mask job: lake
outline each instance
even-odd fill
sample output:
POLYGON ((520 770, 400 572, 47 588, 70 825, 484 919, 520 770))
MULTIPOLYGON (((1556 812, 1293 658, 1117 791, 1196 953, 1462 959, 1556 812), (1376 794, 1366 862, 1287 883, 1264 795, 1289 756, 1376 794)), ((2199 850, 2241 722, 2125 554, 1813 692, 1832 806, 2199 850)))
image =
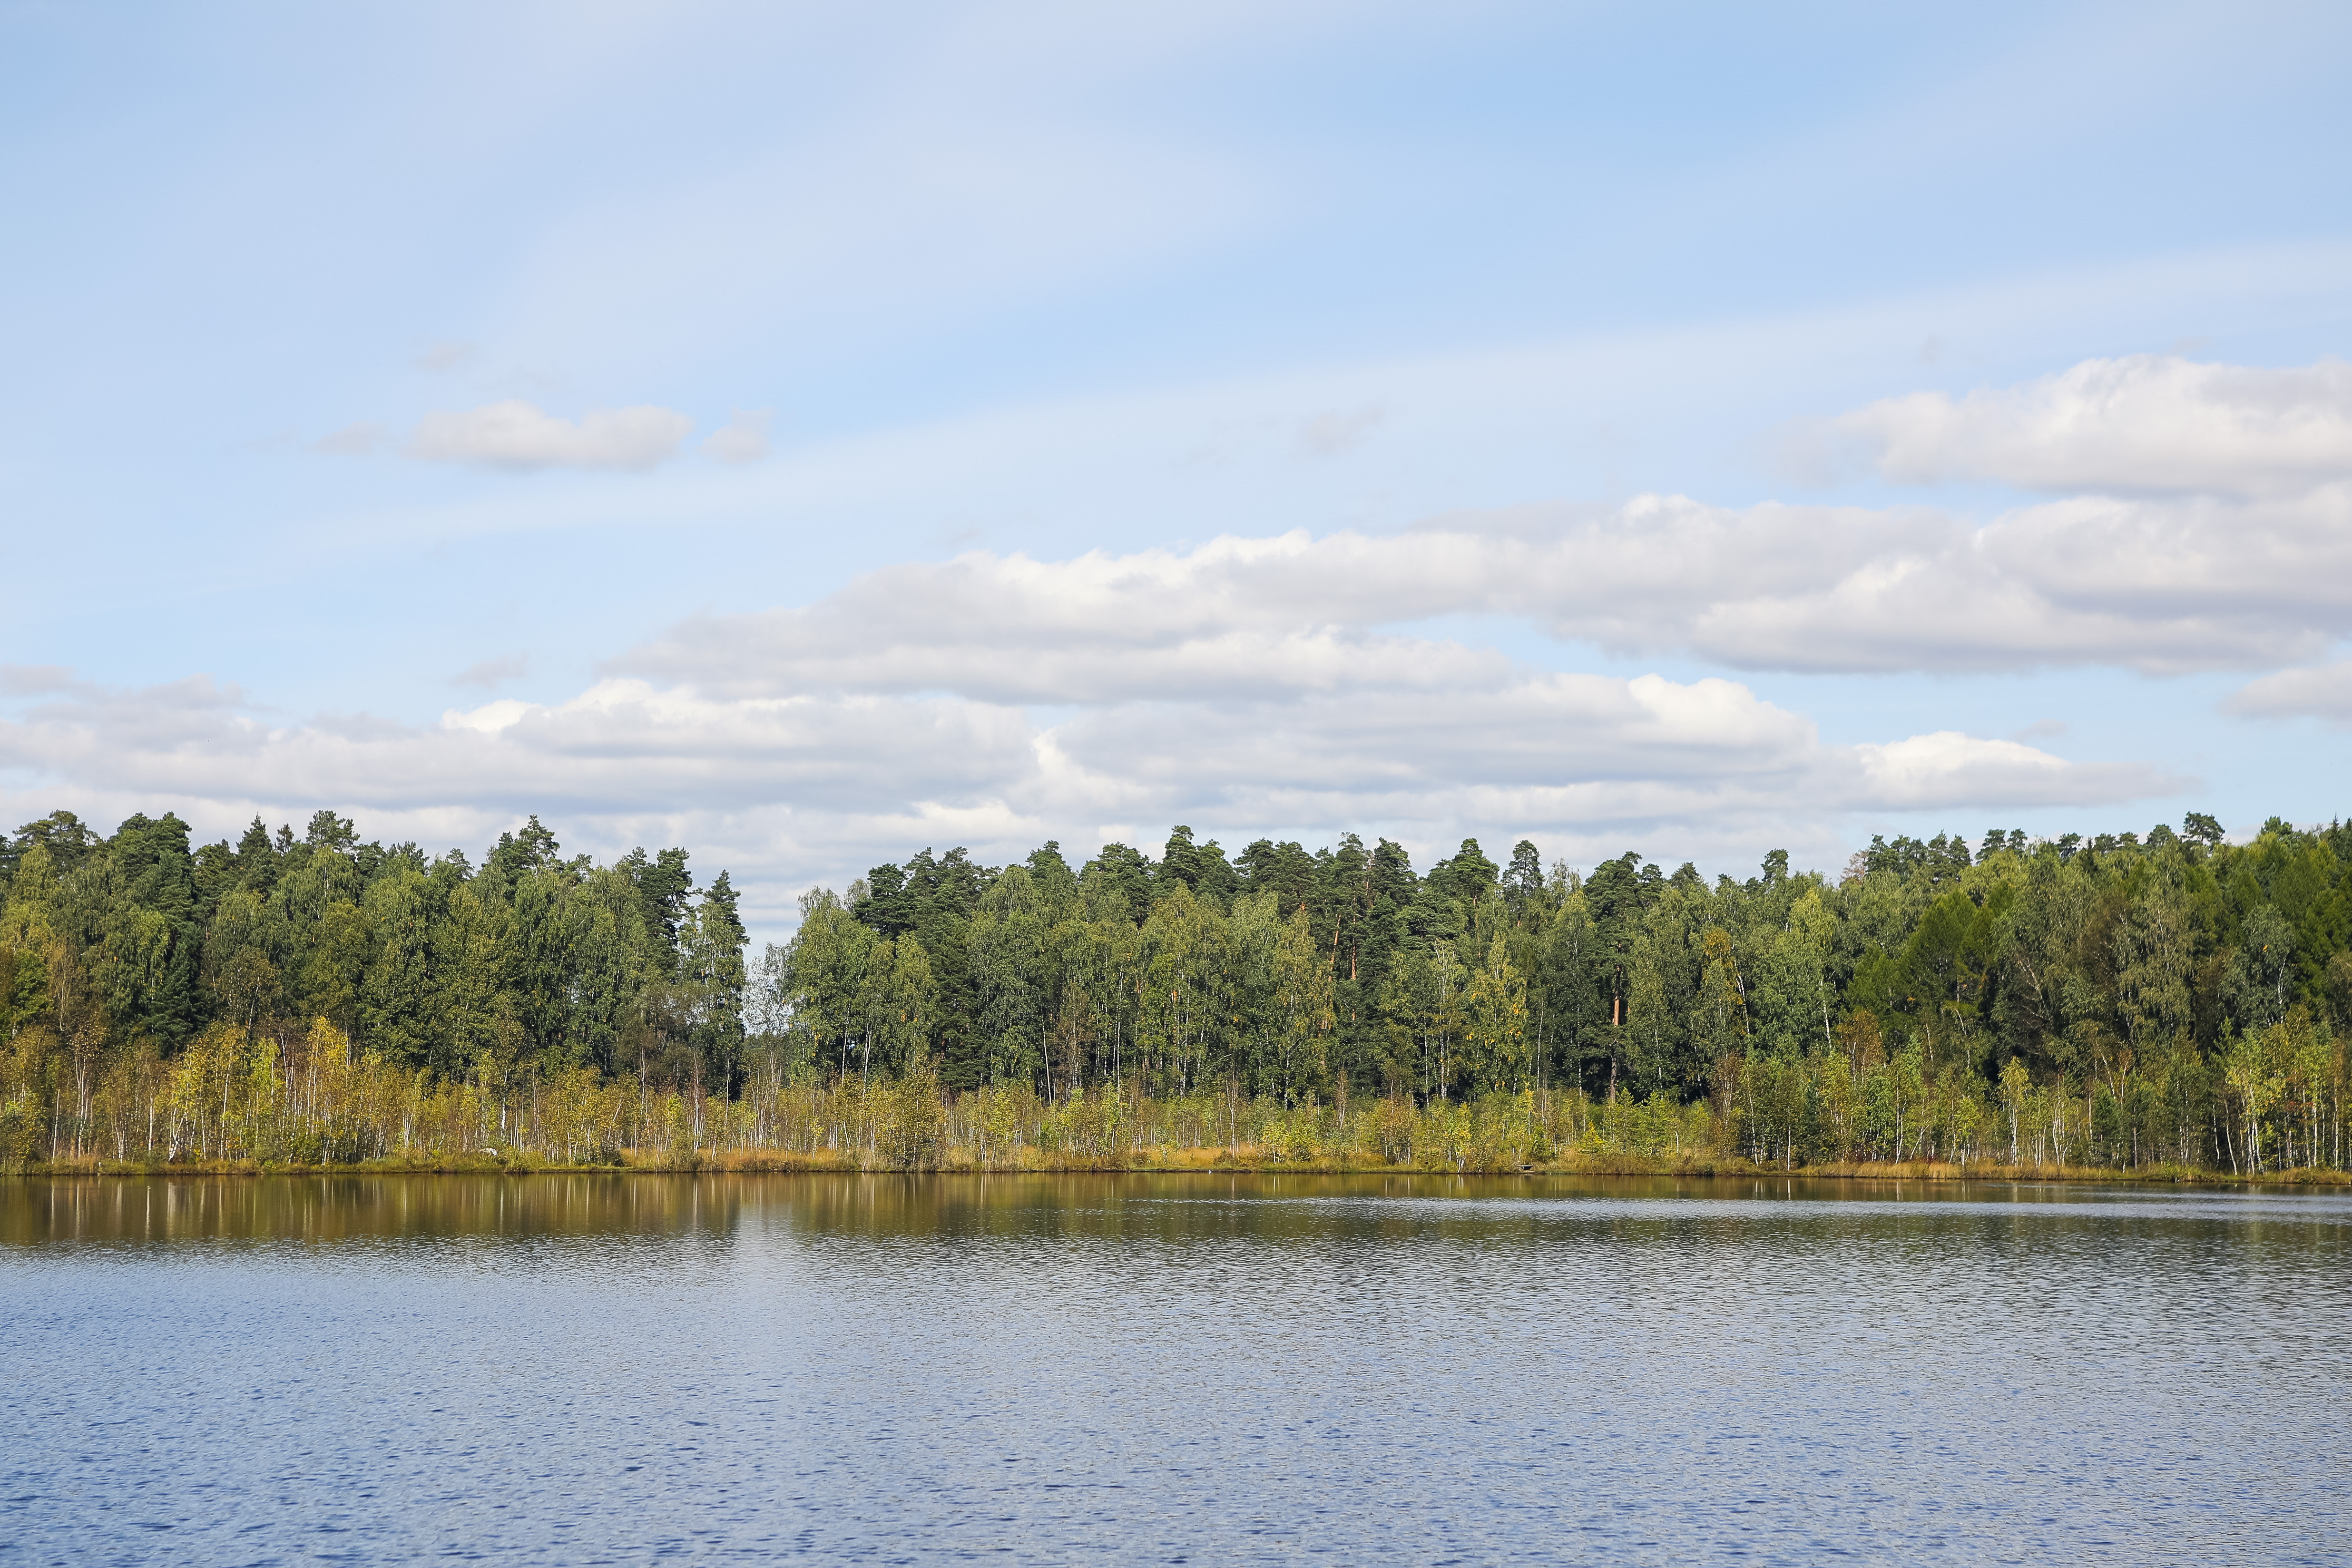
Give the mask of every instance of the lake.
POLYGON ((915 1562, 1354 1563, 2342 1563, 2352 1560, 2346 1411, 2352 1386, 2352 1197, 2317 1193, 1742 1180, 1257 1176, 778 1176, 545 1175, 0 1180, 0 1563, 77 1563, 915 1562))

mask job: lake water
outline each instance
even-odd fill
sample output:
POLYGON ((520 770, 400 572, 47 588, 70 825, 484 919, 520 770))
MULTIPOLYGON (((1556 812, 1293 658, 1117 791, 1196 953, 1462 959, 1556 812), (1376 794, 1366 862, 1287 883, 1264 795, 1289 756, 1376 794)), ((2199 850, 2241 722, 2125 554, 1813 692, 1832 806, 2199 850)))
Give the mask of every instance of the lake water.
POLYGON ((2352 1380, 2352 1200, 2334 1194, 1741 1181, 1150 1176, 553 1176, 0 1181, 0 1563, 104 1563, 826 1562, 1832 1563, 2344 1563, 2352 1560, 2347 1412, 2352 1380))

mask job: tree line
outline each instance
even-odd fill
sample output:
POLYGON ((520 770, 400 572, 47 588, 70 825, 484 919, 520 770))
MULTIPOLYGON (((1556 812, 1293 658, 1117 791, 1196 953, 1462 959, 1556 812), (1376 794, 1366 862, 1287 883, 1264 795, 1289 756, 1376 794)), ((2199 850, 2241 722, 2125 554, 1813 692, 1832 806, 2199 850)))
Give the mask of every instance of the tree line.
POLYGON ((255 820, 239 839, 191 847, 188 826, 174 816, 132 816, 104 838, 65 810, 27 825, 0 844, 0 1036, 8 1047, 0 1089, 19 1110, 37 1100, 51 1131, 82 1118, 109 1075, 175 1061, 232 1036, 297 1050, 322 1021, 359 1054, 401 1074, 488 1082, 577 1068, 665 1080, 730 1076, 741 1050, 745 934, 726 872, 697 892, 686 849, 633 850, 607 867, 569 857, 536 817, 500 837, 477 868, 460 849, 430 858, 415 845, 361 842, 351 820, 320 810, 300 836, 255 820))
POLYGON ((1234 856, 1179 826, 1157 854, 1112 843, 1075 867, 1055 843, 1001 868, 931 849, 803 900, 798 930, 751 963, 726 873, 697 891, 684 848, 568 859, 535 816, 481 858, 360 842, 351 821, 322 810, 309 824, 194 847, 178 818, 131 816, 106 838, 60 811, 0 842, 0 1160, 89 1154, 341 1159, 500 1148, 556 1159, 770 1148, 845 1159, 1024 1158, 1023 1150, 1128 1160, 1174 1138, 1339 1159, 1528 1162, 1573 1151, 1711 1152, 1778 1165, 1917 1159, 2263 1170, 2343 1164, 2345 1051, 2352 1013, 2352 829, 2270 824, 2241 846, 2201 814, 2138 834, 1877 839, 1835 876, 1793 871, 1780 850, 1744 880, 1625 854, 1587 870, 1544 861, 1526 839, 1499 865, 1474 839, 1420 871, 1401 845, 1349 835, 1321 851, 1262 838, 1234 856))
POLYGON ((1985 1156, 1999 1150, 2119 1165, 2341 1165, 2346 1037, 2352 1016, 2352 828, 2303 832, 2274 817, 2250 844, 2230 846, 2213 817, 2190 813, 2180 827, 2030 840, 2021 830, 1874 840, 1835 877, 1793 871, 1777 849, 1745 880, 1625 854, 1585 872, 1542 858, 1525 839, 1498 865, 1473 839, 1418 874, 1402 846, 1349 836, 1319 852, 1262 838, 1234 857, 1177 826, 1158 858, 1113 844, 1076 869, 1052 843, 1014 865, 985 868, 958 849, 876 868, 844 895, 809 894, 793 942, 766 951, 756 979, 763 1035, 818 1072, 898 1074, 927 1063, 951 1091, 1019 1080, 1048 1100, 1103 1083, 1169 1099, 1213 1089, 1292 1107, 1387 1097, 1425 1105, 1529 1094, 1711 1107, 1724 1140, 1772 1163, 1985 1156))

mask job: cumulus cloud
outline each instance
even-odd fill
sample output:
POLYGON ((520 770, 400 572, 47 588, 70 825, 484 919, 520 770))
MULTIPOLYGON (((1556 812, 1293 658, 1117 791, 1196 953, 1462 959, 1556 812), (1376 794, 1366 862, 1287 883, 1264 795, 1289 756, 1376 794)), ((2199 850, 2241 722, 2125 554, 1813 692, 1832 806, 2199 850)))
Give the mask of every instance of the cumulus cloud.
POLYGON ((1357 447, 1385 416, 1385 410, 1378 405, 1368 405, 1353 409, 1323 413, 1307 421, 1300 431, 1300 446, 1305 451, 1317 456, 1335 456, 1357 447))
POLYGON ((479 661, 451 677, 448 683, 454 686, 477 686, 492 689, 506 680, 517 679, 528 673, 530 663, 528 652, 518 652, 479 661))
POLYGON ((754 904, 783 919, 792 888, 847 876, 927 842, 1012 856, 1051 836, 1076 847, 1182 820, 1312 833, 1351 825, 1441 850, 1466 832, 1532 834, 1561 852, 1613 852, 1636 840, 1746 848, 1758 841, 1832 846, 1843 815, 1924 808, 2109 803, 2177 787, 2147 768, 2078 765, 2020 742, 1939 733, 1854 747, 1824 743, 1811 722, 1731 680, 1601 677, 1458 659, 1425 643, 1442 679, 1188 696, 1116 696, 1058 712, 944 691, 749 694, 613 676, 561 703, 495 699, 420 725, 335 714, 294 721, 255 709, 235 689, 200 679, 141 690, 101 687, 57 670, 16 677, 16 710, 0 721, 0 796, 34 815, 57 804, 114 810, 177 808, 208 832, 228 832, 254 813, 294 821, 320 803, 365 816, 370 832, 477 844, 528 809, 562 823, 582 848, 686 839, 752 886, 754 904))
POLYGON ((1520 670, 1504 680, 1452 690, 1317 693, 1295 701, 1108 703, 1060 723, 1046 737, 1068 778, 1087 780, 1080 792, 1144 814, 1196 801, 1219 802, 1230 816, 1265 811, 1265 820, 1346 816, 1350 804, 1378 817, 1425 818, 1430 801, 1466 791, 1541 791, 1579 783, 1654 787, 1738 778, 1746 788, 1771 791, 1832 764, 1810 721, 1759 699, 1744 686, 1715 679, 1680 684, 1654 676, 1627 679, 1520 670))
MULTIPOLYGON (((564 700, 485 700, 419 726, 349 714, 287 721, 205 679, 129 692, 48 667, 0 668, 0 783, 184 807, 207 821, 329 802, 397 823, 499 824, 523 809, 563 816, 604 847, 692 837, 784 908, 783 888, 845 876, 925 842, 1013 855, 1050 836, 1076 847, 1181 822, 1310 834, 1351 826, 1442 849, 1463 832, 1528 833, 1571 855, 1658 846, 1830 847, 1854 816, 2106 805, 2177 791, 2185 782, 2136 763, 2076 763, 2042 748, 2050 725, 2000 740, 1939 730, 1840 745, 1738 679, 1601 676, 1549 668, 1417 625, 1503 616, 1622 653, 1692 655, 1724 668, 1815 671, 1990 671, 2056 664, 2269 671, 2232 700, 2237 712, 2352 718, 2352 664, 2320 663, 2352 629, 2352 467, 2341 459, 2339 365, 2274 374, 2154 360, 2098 363, 1998 395, 1872 405, 1847 422, 1898 476, 1968 475, 2076 489, 1979 522, 1927 507, 1711 506, 1682 497, 1449 516, 1391 533, 1290 533, 1049 561, 983 551, 874 570, 812 604, 685 620, 610 662, 591 687, 564 700)), ((690 428, 685 416, 648 408, 565 421, 509 403, 419 426, 415 449, 472 463, 646 463, 674 454, 690 428)), ((758 426, 740 415, 704 450, 747 459, 758 426)), ((455 678, 490 689, 522 668, 518 655, 455 678)))
POLYGON ((31 665, 0 664, 0 695, 23 696, 71 692, 93 693, 101 689, 91 683, 81 682, 70 668, 58 665, 31 665))
POLYGON ((2314 657, 2352 628, 2352 487, 2335 486, 2287 500, 2081 497, 2024 508, 1979 527, 1929 510, 1765 505, 1734 511, 1675 497, 1640 497, 1620 508, 1535 510, 1448 518, 1395 534, 1219 538, 1189 551, 1097 552, 1059 562, 974 552, 943 563, 905 563, 866 574, 816 605, 687 621, 615 661, 614 671, 736 691, 952 689, 1007 701, 1091 701, 1108 697, 1446 683, 1492 671, 1486 656, 1454 645, 1399 639, 1383 628, 1448 615, 1505 615, 1621 652, 1690 652, 1736 668, 1812 671, 1965 671, 2108 663, 2155 672, 2273 666, 2314 657))
POLYGON ((2232 695, 2224 705, 2227 710, 2253 718, 2315 717, 2341 723, 2352 723, 2352 660, 2338 660, 2327 664, 2282 670, 2254 680, 2232 695))
POLYGON ((681 413, 648 405, 588 413, 576 422, 546 413, 527 400, 510 399, 464 411, 430 413, 418 422, 408 441, 407 455, 422 460, 512 469, 532 469, 557 467, 621 469, 648 469, 673 457, 692 428, 693 421, 681 413))
POLYGON ((97 765, 123 786, 198 795, 249 792, 259 780, 289 800, 319 799, 400 807, 433 803, 488 805, 511 799, 553 799, 599 812, 651 798, 713 805, 777 797, 837 805, 868 799, 893 779, 968 782, 1029 756, 1031 728, 1016 712, 956 700, 719 700, 628 680, 604 680, 563 703, 540 704, 508 698, 446 713, 434 726, 323 717, 290 721, 251 708, 236 689, 200 678, 146 689, 79 688, 0 722, 0 767, 68 774, 97 765))
POLYGON ((2183 785, 2137 763, 2073 763, 2015 740, 1983 739, 1955 731, 1938 731, 1885 743, 1866 743, 1852 749, 1860 777, 1860 795, 1882 808, 1923 809, 1980 805, 2019 807, 2054 805, 2092 805, 2166 793, 2183 785))
POLYGON ((311 443, 313 450, 332 456, 363 456, 373 453, 386 439, 387 432, 382 424, 361 422, 346 426, 311 443))
POLYGON ((1829 422, 1822 432, 1832 443, 1857 447, 1885 477, 1906 482, 1984 479, 2032 489, 2118 493, 2185 492, 2249 496, 2293 494, 2352 477, 2352 365, 2331 358, 2306 367, 2271 369, 2196 363, 2169 355, 2090 361, 2017 387, 1977 390, 1957 400, 1940 392, 1886 399, 1829 422))
POLYGON ((468 342, 444 340, 430 344, 415 361, 416 367, 436 374, 443 374, 460 368, 473 361, 478 352, 477 345, 468 342))
POLYGON ((728 423, 700 443, 703 453, 716 460, 732 464, 754 462, 768 456, 770 449, 768 433, 772 419, 771 410, 736 411, 728 423))

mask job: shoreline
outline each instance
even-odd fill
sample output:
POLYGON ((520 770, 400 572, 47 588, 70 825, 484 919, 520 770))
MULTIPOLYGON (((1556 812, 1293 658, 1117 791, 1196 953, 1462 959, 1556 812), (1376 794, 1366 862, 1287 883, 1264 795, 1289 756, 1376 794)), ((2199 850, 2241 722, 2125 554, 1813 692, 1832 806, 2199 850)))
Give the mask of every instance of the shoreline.
POLYGON ((1041 1159, 999 1162, 953 1158, 920 1164, 865 1163, 837 1155, 746 1150, 706 1156, 627 1158, 616 1163, 569 1163, 519 1157, 455 1156, 311 1164, 249 1160, 171 1162, 127 1160, 34 1162, 0 1168, 0 1180, 205 1177, 464 1175, 1113 1175, 1244 1174, 1527 1177, 1660 1177, 1946 1183, 2082 1184, 2152 1186, 2352 1187, 2352 1172, 2311 1168, 2253 1174, 2176 1166, 2137 1169, 1932 1162, 1837 1163, 1784 1169, 1733 1157, 1572 1159, 1498 1167, 1376 1164, 1310 1159, 1294 1161, 1217 1149, 1175 1151, 1158 1158, 1120 1162, 1041 1159))

